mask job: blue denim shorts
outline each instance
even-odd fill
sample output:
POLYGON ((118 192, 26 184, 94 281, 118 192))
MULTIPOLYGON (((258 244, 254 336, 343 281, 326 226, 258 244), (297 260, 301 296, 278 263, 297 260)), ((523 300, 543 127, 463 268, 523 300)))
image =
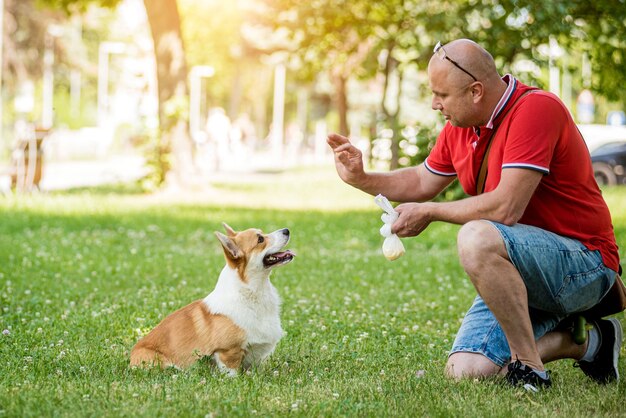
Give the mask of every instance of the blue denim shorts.
MULTIPOLYGON (((536 227, 520 224, 510 226, 488 221, 498 230, 503 239, 510 259, 519 272, 527 288, 530 315, 536 340, 554 329, 562 319, 572 313, 582 311, 592 307, 608 292, 616 277, 616 272, 604 266, 599 251, 588 249, 579 241, 561 236, 536 227)), ((482 354, 501 367, 510 361, 510 351, 507 340, 499 324, 482 299, 478 296, 464 318, 450 353, 467 352, 482 354)))

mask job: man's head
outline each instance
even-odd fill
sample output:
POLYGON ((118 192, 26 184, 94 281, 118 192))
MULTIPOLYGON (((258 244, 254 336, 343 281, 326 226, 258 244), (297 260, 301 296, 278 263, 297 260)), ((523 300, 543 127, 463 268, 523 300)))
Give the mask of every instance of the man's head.
POLYGON ((452 125, 462 127, 479 126, 487 123, 506 86, 499 76, 492 56, 483 48, 473 41, 466 39, 459 39, 444 45, 438 44, 429 63, 428 69, 429 83, 433 95, 432 102, 432 108, 441 112, 452 125))

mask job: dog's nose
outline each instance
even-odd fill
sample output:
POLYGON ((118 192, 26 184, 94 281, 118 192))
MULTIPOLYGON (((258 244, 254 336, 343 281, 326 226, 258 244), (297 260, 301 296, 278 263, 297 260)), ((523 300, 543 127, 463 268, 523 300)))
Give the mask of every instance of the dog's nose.
POLYGON ((285 227, 282 231, 283 235, 288 236, 290 235, 290 231, 286 228, 285 227))

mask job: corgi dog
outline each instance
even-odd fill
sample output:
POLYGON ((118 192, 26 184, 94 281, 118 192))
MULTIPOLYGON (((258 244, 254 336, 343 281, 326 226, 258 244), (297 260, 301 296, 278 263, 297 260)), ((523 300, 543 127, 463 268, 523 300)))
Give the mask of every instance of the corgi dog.
POLYGON ((280 297, 270 281, 270 274, 273 268, 289 263, 296 255, 289 250, 281 250, 289 243, 290 233, 286 228, 267 234, 258 229, 248 229, 237 233, 224 222, 225 235, 219 232, 214 232, 223 247, 226 263, 220 274, 214 290, 205 298, 194 302, 170 314, 134 346, 130 354, 130 366, 188 367, 204 356, 212 356, 219 369, 231 375, 236 375, 240 369, 257 365, 270 355, 283 335, 280 319, 280 297))

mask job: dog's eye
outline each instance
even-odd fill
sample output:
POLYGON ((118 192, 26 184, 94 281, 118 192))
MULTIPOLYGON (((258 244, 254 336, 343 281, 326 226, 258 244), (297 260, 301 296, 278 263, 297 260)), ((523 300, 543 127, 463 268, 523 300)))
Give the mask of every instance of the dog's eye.
POLYGON ((263 243, 264 241, 264 237, 261 235, 259 235, 258 238, 258 243, 263 243))

